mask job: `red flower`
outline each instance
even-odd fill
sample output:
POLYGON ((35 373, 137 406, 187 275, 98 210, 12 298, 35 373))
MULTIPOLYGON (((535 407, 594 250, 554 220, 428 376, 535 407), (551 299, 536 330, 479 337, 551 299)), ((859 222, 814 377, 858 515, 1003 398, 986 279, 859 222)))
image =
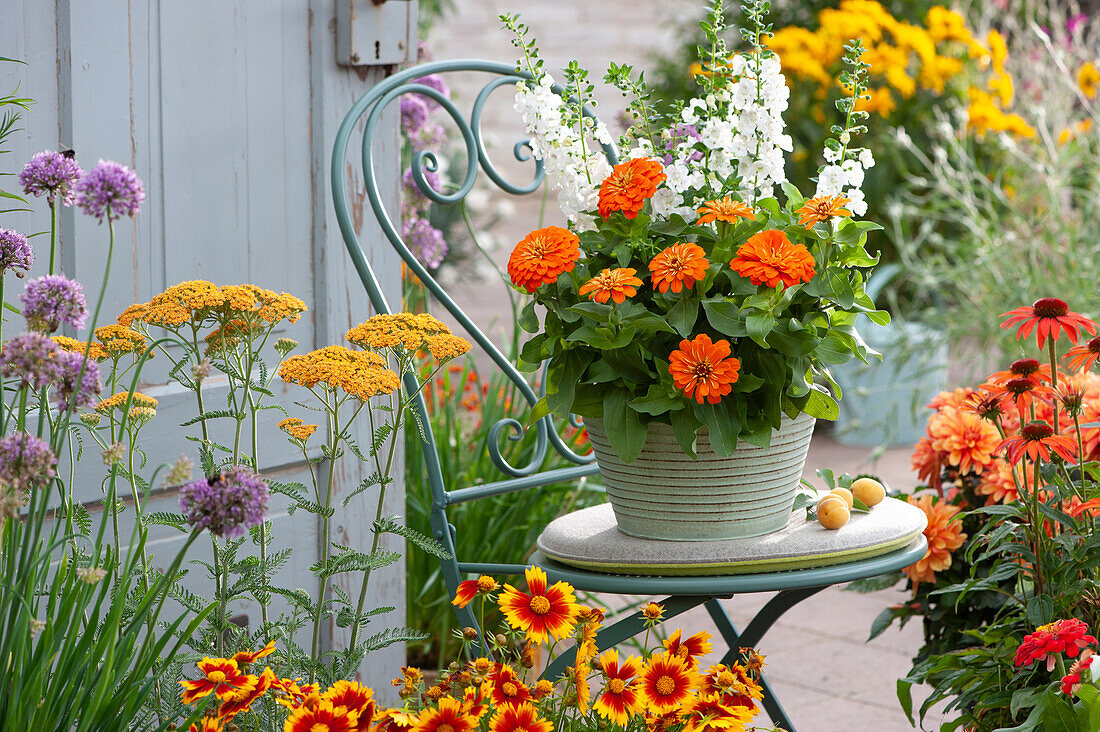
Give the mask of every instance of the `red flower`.
POLYGON ((1057 341, 1063 329, 1068 337, 1075 345, 1079 341, 1080 329, 1092 334, 1096 333, 1096 323, 1080 314, 1069 311, 1067 302, 1056 298, 1043 298, 1038 300, 1031 306, 1020 307, 1005 313, 1000 317, 1007 317, 1000 327, 1006 329, 1019 324, 1017 339, 1025 338, 1035 329, 1038 347, 1042 349, 1047 338, 1057 341))
POLYGON ((1047 672, 1052 670, 1056 663, 1056 654, 1063 653, 1070 658, 1076 658, 1085 646, 1098 643, 1096 638, 1087 634, 1088 626, 1079 619, 1073 618, 1056 621, 1040 627, 1034 632, 1026 636, 1015 654, 1014 662, 1016 666, 1027 666, 1036 661, 1046 661, 1047 672))
POLYGON ((508 584, 504 585, 504 591, 498 601, 498 606, 512 627, 526 632, 528 639, 538 643, 545 641, 549 635, 557 639, 570 635, 579 610, 573 590, 568 584, 560 581, 548 587, 546 572, 538 567, 529 567, 524 571, 530 594, 522 592, 508 584))
POLYGON ((1086 343, 1074 346, 1066 352, 1065 357, 1069 361, 1070 369, 1074 371, 1086 370, 1090 369, 1100 358, 1100 336, 1089 339, 1086 343))
POLYGON ((1081 674, 1086 668, 1090 668, 1095 657, 1093 649, 1087 648, 1081 652, 1081 656, 1077 659, 1071 667, 1068 674, 1064 676, 1061 682, 1061 691, 1068 696, 1076 694, 1080 689, 1082 685, 1081 674))
POLYGON ((488 678, 492 685, 492 699, 495 706, 515 705, 530 701, 531 697, 530 690, 520 681, 511 667, 506 664, 496 664, 495 668, 488 678))
POLYGON ((600 656, 599 662, 607 681, 602 694, 593 707, 598 715, 621 727, 627 726, 628 720, 642 708, 635 678, 641 670, 640 660, 633 656, 627 657, 620 666, 618 652, 614 649, 610 649, 600 656))
POLYGON ((1066 435, 1056 435, 1049 424, 1040 420, 1035 420, 1024 426, 1019 435, 1003 440, 997 450, 1004 450, 1008 462, 1015 467, 1025 455, 1033 462, 1040 460, 1050 461, 1050 451, 1053 450, 1066 461, 1072 463, 1076 462, 1074 439, 1066 435))
POLYGON ((662 643, 670 654, 693 664, 697 664, 699 656, 705 655, 713 650, 713 645, 709 642, 711 635, 705 631, 701 631, 681 641, 682 629, 677 629, 662 643))
POLYGON ((1002 403, 1006 401, 1014 405, 1019 413, 1026 414, 1037 398, 1042 401, 1049 401, 1053 399, 1054 392, 1050 387, 1042 383, 1036 378, 1029 376, 1020 376, 1006 380, 1002 383, 989 382, 981 386, 988 393, 1000 398, 1002 403))
POLYGON ((204 678, 197 680, 184 680, 179 683, 185 688, 181 693, 181 702, 189 705, 213 693, 220 699, 225 699, 231 696, 236 690, 256 683, 256 677, 240 673, 236 661, 229 659, 207 657, 197 663, 198 668, 204 674, 204 678))

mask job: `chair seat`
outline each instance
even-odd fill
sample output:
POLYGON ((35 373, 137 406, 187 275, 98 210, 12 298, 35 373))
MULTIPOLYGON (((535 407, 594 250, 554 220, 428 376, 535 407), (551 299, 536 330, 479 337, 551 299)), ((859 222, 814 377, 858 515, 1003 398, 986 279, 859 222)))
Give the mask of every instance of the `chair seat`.
POLYGON ((795 512, 785 529, 764 536, 720 541, 682 542, 640 539, 619 532, 609 503, 576 511, 553 521, 538 538, 539 564, 573 578, 568 581, 583 589, 614 591, 607 586, 617 578, 631 585, 647 580, 653 592, 686 592, 685 587, 698 587, 702 593, 718 593, 717 586, 728 588, 729 593, 777 590, 848 581, 905 567, 924 556, 925 513, 903 501, 890 498, 866 513, 854 513, 848 524, 838 530, 826 530, 813 521, 807 521, 804 512, 795 512), (593 587, 580 587, 589 579, 593 587))

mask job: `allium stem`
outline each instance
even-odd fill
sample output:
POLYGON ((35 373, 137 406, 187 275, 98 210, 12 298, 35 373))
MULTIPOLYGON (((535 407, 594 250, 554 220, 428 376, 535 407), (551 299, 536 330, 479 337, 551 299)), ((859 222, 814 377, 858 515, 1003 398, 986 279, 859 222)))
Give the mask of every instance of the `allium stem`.
POLYGON ((59 225, 60 202, 55 198, 48 199, 51 213, 50 254, 48 274, 54 274, 56 266, 57 242, 57 236, 59 225))

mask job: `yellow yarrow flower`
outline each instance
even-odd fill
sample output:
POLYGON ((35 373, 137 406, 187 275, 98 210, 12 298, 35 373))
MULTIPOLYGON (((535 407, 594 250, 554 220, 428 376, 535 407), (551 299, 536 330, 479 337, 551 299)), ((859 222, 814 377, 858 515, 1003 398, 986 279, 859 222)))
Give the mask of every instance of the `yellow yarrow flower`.
POLYGON ((290 357, 279 367, 278 374, 284 381, 312 388, 318 384, 323 384, 333 389, 340 389, 351 395, 363 400, 382 394, 392 393, 400 384, 398 376, 388 368, 383 357, 368 351, 354 351, 345 347, 333 345, 306 354, 290 357))
POLYGON ((308 440, 314 433, 319 425, 313 424, 304 424, 303 419, 290 417, 278 422, 277 427, 293 438, 304 442, 308 440))
POLYGON ((87 355, 90 360, 101 361, 105 360, 110 356, 101 344, 94 341, 89 344, 86 342, 66 336, 59 335, 51 337, 55 344, 62 350, 82 354, 87 350, 87 355))
MULTIPOLYGON (((97 339, 102 343, 102 347, 107 354, 114 358, 129 353, 139 354, 145 352, 147 338, 142 334, 125 326, 118 324, 112 324, 96 328, 95 333, 97 339)), ((155 352, 150 354, 150 357, 154 356, 155 352)))
MULTIPOLYGON (((131 392, 123 391, 101 401, 96 407, 96 411, 105 415, 115 409, 123 409, 131 392)), ((134 392, 131 401, 131 409, 139 407, 155 410, 158 404, 158 400, 143 393, 139 392, 134 392)))
POLYGON ((409 351, 421 350, 426 346, 429 338, 439 335, 450 335, 450 330, 445 324, 428 314, 399 313, 392 315, 382 314, 376 315, 347 331, 345 336, 346 340, 361 347, 376 350, 399 348, 409 351))

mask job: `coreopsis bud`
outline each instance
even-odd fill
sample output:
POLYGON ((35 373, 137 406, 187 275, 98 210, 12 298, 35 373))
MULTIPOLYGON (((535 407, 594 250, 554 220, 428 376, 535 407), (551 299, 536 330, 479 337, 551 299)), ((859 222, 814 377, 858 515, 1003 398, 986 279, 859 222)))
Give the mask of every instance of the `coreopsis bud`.
POLYGON ((465 627, 462 631, 464 638, 468 641, 476 641, 479 636, 478 630, 472 627, 465 627))

